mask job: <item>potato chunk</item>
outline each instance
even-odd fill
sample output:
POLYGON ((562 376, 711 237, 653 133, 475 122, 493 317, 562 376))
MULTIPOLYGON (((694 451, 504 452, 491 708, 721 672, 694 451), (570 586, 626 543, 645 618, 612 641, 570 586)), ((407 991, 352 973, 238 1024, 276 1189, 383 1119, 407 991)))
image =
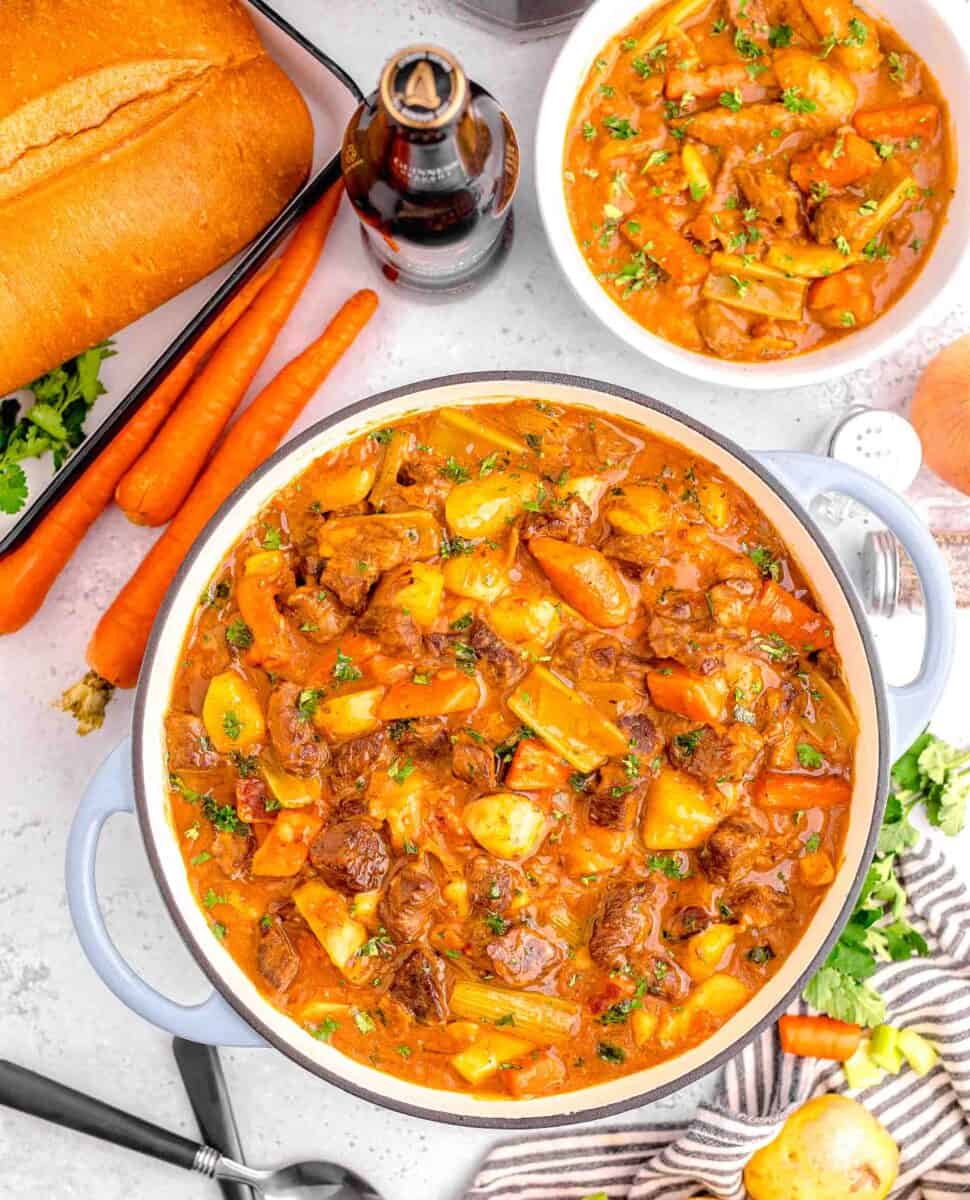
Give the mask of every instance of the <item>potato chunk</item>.
POLYGON ((208 736, 213 746, 219 753, 227 754, 233 751, 243 752, 262 741, 266 730, 264 714, 256 692, 244 678, 232 671, 227 671, 213 677, 209 683, 203 705, 203 722, 208 736))
POLYGON ((541 808, 525 797, 508 791, 483 796, 466 804, 462 814, 463 821, 471 834, 480 845, 495 857, 516 860, 527 858, 535 851, 541 838, 546 818, 541 808))

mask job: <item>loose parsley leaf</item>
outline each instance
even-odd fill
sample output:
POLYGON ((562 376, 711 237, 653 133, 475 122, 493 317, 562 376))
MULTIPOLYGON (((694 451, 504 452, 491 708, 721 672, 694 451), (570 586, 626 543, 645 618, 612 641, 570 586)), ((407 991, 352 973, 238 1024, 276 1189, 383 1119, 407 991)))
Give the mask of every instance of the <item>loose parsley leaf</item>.
POLYGON ((252 646, 254 638, 251 629, 241 618, 235 618, 227 627, 225 633, 226 640, 229 645, 241 650, 246 650, 252 646))
POLYGON ((597 1054, 600 1059, 608 1063, 618 1065, 624 1063, 626 1059, 626 1052, 620 1047, 614 1044, 606 1042, 600 1042, 597 1046, 597 1054))
POLYGON ((408 757, 402 760, 396 757, 388 769, 388 775, 396 784, 401 785, 408 779, 415 769, 415 765, 412 758, 408 757))
POLYGON ((618 117, 613 115, 603 119, 603 125, 610 133, 613 138, 620 140, 626 140, 636 136, 638 132, 630 123, 628 119, 618 117))
POLYGON ((822 766, 824 760, 822 754, 813 746, 808 743, 801 742, 796 745, 796 752, 799 763, 804 769, 817 769, 822 766))
POLYGON ((333 675, 339 682, 354 682, 362 677, 362 671, 354 665, 351 658, 338 649, 335 664, 333 668, 333 675))
POLYGON ((771 27, 768 38, 770 46, 775 49, 780 49, 788 47, 791 43, 793 35, 793 31, 792 27, 786 24, 783 24, 771 27))

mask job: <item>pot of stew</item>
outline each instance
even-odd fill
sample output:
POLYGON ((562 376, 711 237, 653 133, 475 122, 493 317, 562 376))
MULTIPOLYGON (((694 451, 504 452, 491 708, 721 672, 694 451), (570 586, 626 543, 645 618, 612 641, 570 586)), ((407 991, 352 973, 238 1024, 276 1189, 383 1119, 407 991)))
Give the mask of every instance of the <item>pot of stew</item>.
POLYGON ((127 1005, 162 1028, 204 1043, 273 1046, 319 1077, 390 1108, 457 1123, 536 1127, 591 1118, 651 1101, 721 1064, 785 1007, 828 952, 866 874, 885 802, 889 762, 924 723, 943 686, 953 640, 952 592, 932 540, 905 503, 870 478, 833 461, 795 453, 749 454, 711 430, 642 395, 594 381, 522 371, 434 379, 367 399, 323 420, 286 446, 228 500, 191 551, 158 616, 138 688, 132 740, 109 757, 83 799, 68 843, 68 897, 79 937, 96 971, 127 1005), (863 613, 845 572, 806 510, 823 489, 851 494, 891 526, 917 567, 926 597, 928 637, 919 676, 904 688, 886 688, 863 613), (95 894, 95 853, 104 821, 134 810, 164 902, 214 991, 206 1003, 186 1008, 150 988, 123 960, 107 934, 95 894))

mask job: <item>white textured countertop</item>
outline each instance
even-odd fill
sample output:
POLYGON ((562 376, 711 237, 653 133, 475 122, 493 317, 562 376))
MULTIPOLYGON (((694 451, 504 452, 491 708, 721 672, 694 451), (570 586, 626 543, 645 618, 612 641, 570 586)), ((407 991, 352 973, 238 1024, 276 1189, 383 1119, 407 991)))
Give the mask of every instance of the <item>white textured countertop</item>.
MULTIPOLYGON (((61 877, 66 832, 78 797, 98 762, 127 734, 131 694, 114 699, 103 731, 83 741, 50 703, 83 669, 83 647, 96 620, 153 537, 112 510, 100 520, 28 629, 0 644, 0 1054, 189 1136, 196 1132, 166 1036, 134 1016, 107 992, 81 955, 68 916, 61 877)), ((382 312, 306 413, 299 428, 335 408, 376 391, 435 375, 481 369, 544 369, 593 376, 640 389, 714 425, 748 447, 815 448, 822 430, 847 400, 887 395, 902 399, 930 349, 968 326, 966 311, 954 314, 943 328, 923 331, 893 363, 825 388, 773 394, 719 393, 648 364, 611 337, 578 305, 549 257, 537 215, 531 171, 531 143, 538 98, 560 39, 515 46, 453 19, 429 0, 279 0, 284 15, 346 66, 365 89, 373 85, 384 57, 401 44, 428 38, 450 47, 507 108, 521 138, 523 162, 515 245, 502 273, 485 291, 463 301, 424 309, 382 290, 382 312)), ((485 1148, 502 1135, 433 1125, 377 1109, 316 1080, 273 1051, 230 1051, 223 1055, 247 1155, 254 1164, 328 1155, 359 1168, 391 1200, 441 1200, 457 1195, 485 1148)), ((22 1117, 0 1111, 0 1198, 22 1200, 187 1200, 217 1196, 215 1186, 177 1170, 22 1117)), ((175 933, 151 878, 134 821, 120 817, 106 829, 99 862, 100 891, 111 930, 137 969, 176 999, 199 1000, 206 994, 201 978, 175 933)), ((363 257, 353 216, 345 207, 316 278, 300 305, 303 317, 318 326, 340 296, 375 279, 363 257)), ((970 628, 964 627, 949 701, 935 723, 941 733, 968 738, 960 699, 970 667, 970 628)), ((895 621, 879 638, 892 652, 891 674, 902 679, 914 658, 919 621, 895 621)), ((701 1085, 624 1120, 687 1117, 706 1087, 701 1085)))

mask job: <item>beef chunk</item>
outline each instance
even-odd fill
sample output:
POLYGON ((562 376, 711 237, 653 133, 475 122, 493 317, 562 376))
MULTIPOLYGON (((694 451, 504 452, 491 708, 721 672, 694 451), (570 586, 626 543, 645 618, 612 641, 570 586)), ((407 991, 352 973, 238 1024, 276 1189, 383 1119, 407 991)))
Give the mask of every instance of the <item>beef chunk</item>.
POLYGON ((600 681, 612 681, 625 673, 639 673, 640 666, 635 658, 627 652, 617 639, 606 634, 591 631, 564 635, 556 649, 556 660, 572 678, 600 681))
POLYGON ((210 847, 212 855, 223 874, 232 879, 240 879, 246 876, 252 841, 251 837, 225 832, 217 832, 210 847))
POLYGON ((189 713, 171 712, 166 715, 165 722, 169 769, 175 772, 188 769, 211 769, 220 765, 219 755, 213 750, 205 731, 201 718, 189 713))
POLYGON ((675 941, 684 940, 706 929, 714 920, 713 916, 700 906, 693 905, 679 907, 671 916, 664 929, 664 935, 667 940, 675 941))
POLYGON ((521 657, 513 650, 481 619, 475 618, 466 633, 463 640, 475 650, 485 674, 495 683, 503 687, 508 687, 515 683, 525 670, 521 657))
POLYGON ((293 613, 302 633, 306 634, 311 641, 322 642, 337 637, 348 628, 352 620, 352 614, 341 605, 332 592, 319 586, 302 586, 286 597, 286 605, 293 613))
POLYGON ((391 655, 412 657, 421 653, 423 644, 422 634, 412 617, 401 608, 376 602, 372 603, 358 623, 359 632, 375 637, 379 641, 384 652, 391 655))
POLYGON ((648 757, 656 752, 659 748, 659 737, 654 723, 646 713, 634 713, 619 718, 617 723, 629 740, 630 748, 633 753, 641 757, 648 757))
POLYGON ((441 1023, 447 1014, 445 988, 445 969, 442 961, 425 950, 416 948, 408 953, 396 970, 389 991, 390 995, 411 1013, 418 1022, 425 1024, 441 1023))
POLYGON ((443 756, 452 747, 447 727, 447 719, 443 717, 429 717, 392 722, 389 727, 391 739, 397 748, 414 756, 431 757, 443 756))
POLYGON ((432 512, 439 520, 443 517, 445 501, 453 485, 451 480, 441 472, 441 460, 421 452, 402 464, 398 471, 395 484, 385 491, 381 507, 382 511, 393 512, 411 509, 420 509, 432 512))
POLYGON ((594 920, 589 945, 589 952, 594 962, 606 971, 622 968, 628 962, 631 952, 642 940, 648 930, 648 917, 641 911, 649 892, 647 884, 627 881, 616 881, 606 886, 599 913, 594 920))
POLYGON ((371 772, 389 757, 388 739, 384 729, 379 729, 369 734, 363 735, 342 744, 333 753, 333 780, 336 790, 342 790, 348 786, 353 786, 358 778, 368 778, 371 772))
POLYGON ((284 992, 290 987, 299 971, 300 959, 289 938, 281 921, 275 920, 262 934, 257 953, 257 964, 259 972, 275 991, 284 992))
POLYGON ((390 875, 385 893, 381 900, 378 912, 381 921, 396 943, 417 941, 426 931, 434 908, 439 898, 438 888, 434 878, 424 866, 415 862, 404 862, 390 875))
POLYGON ((607 538, 601 549, 604 555, 618 562, 625 573, 635 578, 639 578, 645 568, 654 564, 663 553, 663 542, 650 537, 634 534, 614 534, 607 538))
POLYGON ((274 803, 266 784, 261 778, 238 778, 235 787, 236 808, 239 818, 246 822, 265 821, 274 819, 274 811, 280 806, 274 803))
POLYGON ((696 590, 666 589, 661 593, 654 610, 657 616, 672 622, 700 625, 710 624, 710 612, 708 602, 704 593, 696 590))
POLYGON ((386 844, 380 831, 370 822, 362 818, 351 818, 331 824, 317 836, 311 845, 309 855, 312 863, 327 884, 346 893, 368 892, 380 887, 387 873, 390 860, 386 844))
POLYGON ((586 541, 593 516, 591 509, 580 497, 572 495, 562 504, 558 504, 547 511, 531 512, 526 513, 519 535, 524 539, 540 536, 550 537, 578 544, 586 541))
POLYGON ((746 724, 735 724, 726 728, 722 735, 705 725, 674 736, 667 746, 668 757, 673 765, 707 784, 723 780, 741 780, 747 775, 762 752, 763 740, 758 731, 746 724))
POLYGON ((508 984, 519 987, 535 982, 543 977, 560 959, 558 948, 545 937, 523 925, 518 925, 509 929, 502 935, 492 940, 486 945, 485 950, 495 973, 508 984))
POLYGON ((730 578, 711 587, 707 594, 707 600, 714 619, 721 627, 730 629, 747 627, 751 609, 758 589, 753 581, 741 578, 730 578))
POLYGON ((470 902, 473 909, 489 911, 501 914, 507 910, 513 898, 518 882, 512 868, 505 864, 497 862, 487 855, 480 854, 467 861, 465 868, 465 874, 468 885, 470 902))
POLYGON ((726 892, 723 901, 732 914, 743 927, 769 931, 773 925, 790 916, 793 906, 793 900, 787 890, 780 890, 763 883, 740 884, 726 892))
POLYGON ((800 235, 804 230, 801 195, 798 189, 787 176, 787 165, 784 174, 776 172, 771 163, 762 166, 740 165, 736 171, 736 177, 749 206, 757 210, 757 220, 767 223, 790 237, 800 235))
POLYGON ((646 788, 646 780, 631 779, 621 763, 609 762, 601 770, 594 790, 588 799, 587 810, 588 819, 592 824, 605 828, 624 831, 634 828, 637 822, 641 800, 646 788))
POLYGON ((474 738, 465 731, 461 731, 452 745, 452 772, 459 779, 487 791, 495 790, 497 779, 495 754, 490 746, 474 738))
POLYGON ((763 835, 756 825, 744 818, 732 816, 722 821, 698 853, 699 862, 707 878, 718 883, 728 883, 747 873, 764 850, 763 835))
POLYGON ((379 576, 377 570, 363 559, 354 559, 344 555, 339 555, 329 559, 320 576, 320 584, 335 594, 342 605, 352 613, 359 614, 364 610, 370 589, 379 576))
POLYGON ((281 683, 274 688, 270 696, 267 711, 267 725, 273 747, 284 770, 297 775, 310 775, 325 766, 329 757, 329 750, 325 743, 321 742, 312 723, 304 718, 299 709, 299 699, 302 689, 297 683, 281 683))

